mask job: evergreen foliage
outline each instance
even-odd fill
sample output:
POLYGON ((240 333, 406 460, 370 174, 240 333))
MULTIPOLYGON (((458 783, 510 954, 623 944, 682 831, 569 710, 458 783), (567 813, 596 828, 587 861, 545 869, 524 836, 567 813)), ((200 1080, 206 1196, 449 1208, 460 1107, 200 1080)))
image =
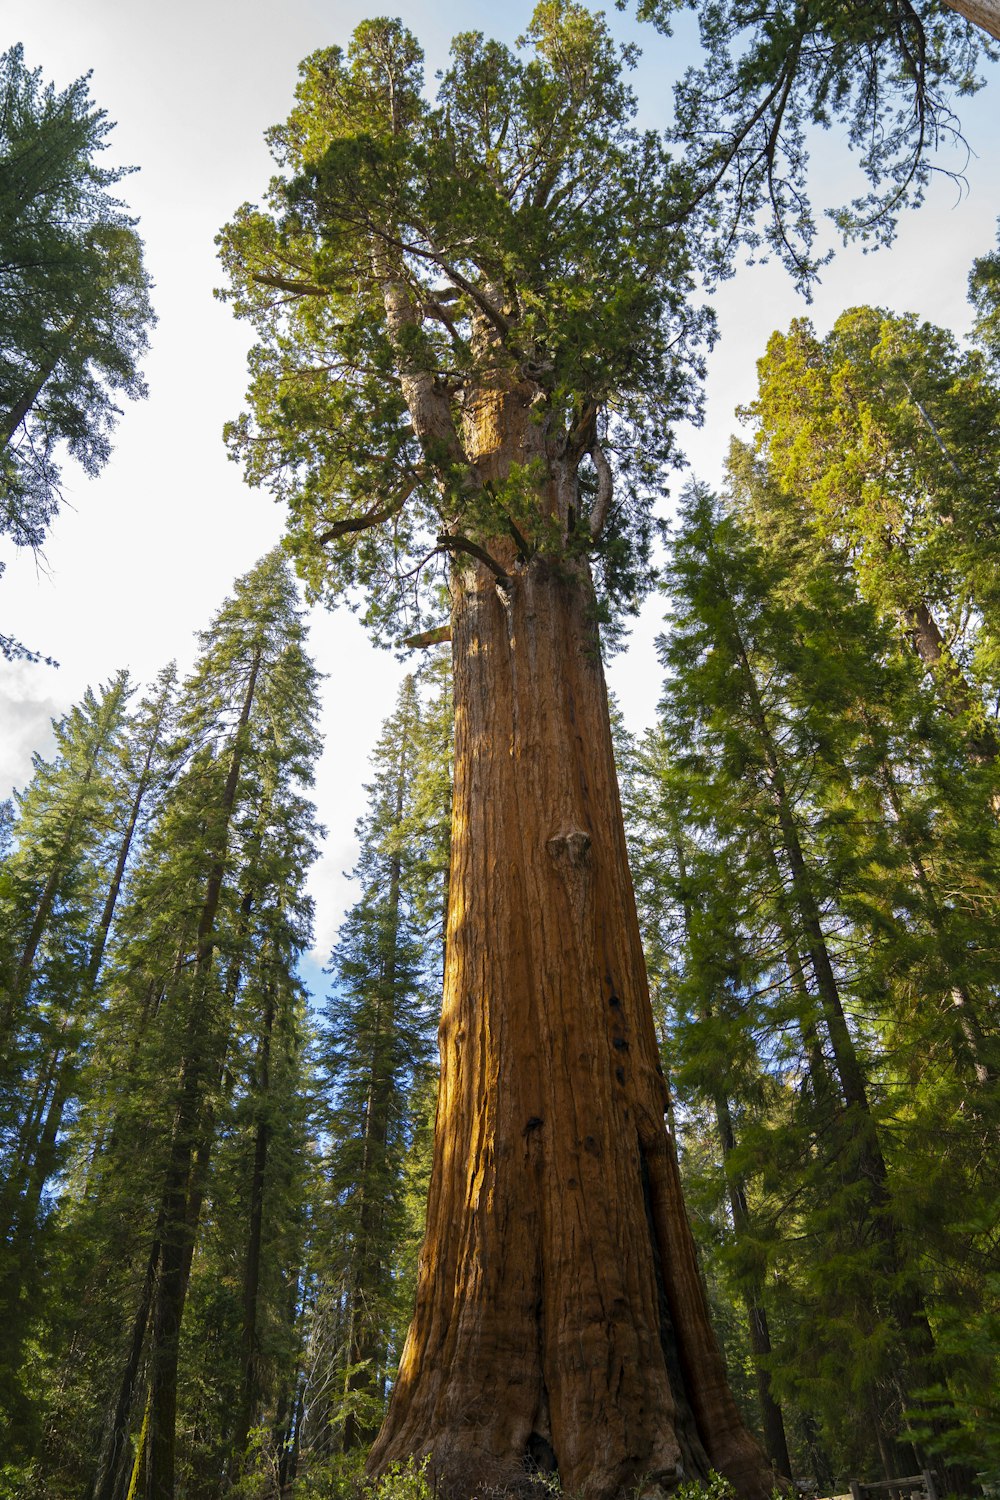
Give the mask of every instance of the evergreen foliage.
POLYGON ((1000 391, 978 352, 963 351, 949 332, 877 309, 857 308, 844 313, 821 341, 806 321, 796 321, 787 335, 774 334, 759 368, 760 392, 746 413, 755 423, 755 449, 764 480, 753 488, 762 526, 771 512, 784 529, 797 523, 850 558, 861 591, 899 630, 935 681, 944 710, 963 721, 973 759, 996 760, 995 712, 1000 618, 996 558, 1000 464, 1000 391))
POLYGON ((969 282, 969 296, 975 312, 974 335, 976 341, 990 363, 995 378, 1000 371, 1000 248, 977 259, 974 263, 969 282))
POLYGON ((901 1472, 918 1457, 953 1464, 951 1483, 966 1484, 961 1465, 993 1461, 979 1418, 996 1378, 994 1357, 950 1337, 957 1306, 992 1305, 995 1246, 983 1229, 997 1209, 988 1140, 997 1123, 997 1004, 1000 982, 989 934, 996 920, 996 831, 962 751, 962 728, 935 712, 934 692, 891 628, 860 596, 851 549, 817 548, 798 503, 737 451, 728 506, 695 488, 688 499, 671 566, 672 630, 662 645, 668 673, 661 726, 630 754, 636 877, 657 986, 669 1018, 668 1064, 678 1095, 689 1188, 723 1300, 741 1304, 746 1328, 735 1347, 754 1350, 763 1426, 766 1383, 781 1403, 793 1465, 831 1484, 834 1470, 901 1472))
MULTIPOLYGON (((88 690, 82 702, 53 726, 57 748, 50 761, 34 756, 34 775, 26 793, 17 797, 12 848, 3 865, 2 890, 7 947, 0 985, 0 1118, 3 1186, 0 1190, 0 1235, 5 1247, 0 1283, 2 1314, 0 1383, 12 1414, 26 1409, 18 1373, 32 1303, 44 1266, 38 1242, 39 1216, 44 1217, 44 1188, 57 1163, 57 1137, 85 1055, 93 1040, 94 989, 91 977, 94 933, 110 879, 109 854, 120 797, 114 778, 126 728, 130 688, 123 672, 96 694, 88 690)), ((9 1430, 16 1440, 16 1419, 9 1430)))
MULTIPOLYGON (((998 517, 997 254, 979 259, 971 281, 979 349, 885 309, 851 308, 823 339, 802 319, 761 360, 753 446, 733 445, 725 500, 691 486, 672 551, 661 715, 640 744, 615 726, 653 997, 706 1282, 736 1391, 780 1472, 811 1470, 825 1490, 855 1474, 935 1464, 956 1491, 1000 1470, 997 1140, 1000 1114, 998 517)), ((0 818, 0 1496, 159 1500, 359 1494, 359 1453, 378 1429, 412 1307, 431 1156, 432 1038, 448 938, 452 703, 446 662, 406 680, 375 749, 351 907, 334 945, 325 1015, 311 1018, 297 964, 312 939, 312 904, 302 885, 320 834, 310 800, 318 693, 293 580, 277 551, 246 575, 203 634, 189 679, 168 668, 140 701, 122 672, 55 723, 55 750, 0 818)), ((675 457, 671 423, 692 410, 710 317, 687 306, 693 276, 682 228, 695 226, 702 268, 723 275, 769 201, 768 242, 807 283, 815 228, 802 191, 805 125, 846 120, 873 191, 837 216, 843 231, 882 238, 928 180, 927 135, 948 127, 947 91, 971 92, 979 43, 963 22, 924 8, 851 14, 819 0, 767 17, 738 3, 702 7, 708 63, 681 82, 676 137, 698 148, 683 171, 633 122, 634 101, 604 22, 568 0, 544 0, 518 55, 473 33, 458 37, 435 104, 423 97, 420 48, 398 22, 374 21, 304 63, 295 111, 270 137, 280 170, 263 211, 246 205, 219 238, 236 311, 255 327, 250 411, 227 434, 249 477, 288 501, 296 560, 314 596, 359 601, 383 637, 426 625, 475 564, 504 592, 538 560, 567 585, 594 566, 607 619, 650 585, 655 498, 675 457), (507 402, 529 412, 536 457, 491 479, 483 433, 507 402)), ((59 444, 93 473, 107 458, 117 390, 136 397, 151 311, 134 222, 108 191, 124 174, 95 164, 111 128, 81 79, 58 95, 13 47, 0 60, 0 523, 19 545, 38 546, 57 505, 59 444)), ((427 1500, 426 1470, 395 1465, 371 1494, 427 1500)), ((717 1474, 679 1497, 732 1494, 717 1474)), ((663 26, 672 4, 644 8, 663 26)))
POLYGON ((0 1493, 107 1496, 166 1493, 171 1482, 192 1496, 271 1493, 267 1485, 313 1484, 342 1450, 370 1438, 410 1310, 426 1192, 434 1080, 429 1051, 441 986, 450 812, 451 711, 449 678, 440 659, 409 680, 376 748, 369 811, 359 825, 358 902, 345 921, 332 962, 336 983, 317 1051, 296 964, 311 935, 311 904, 301 885, 319 837, 308 795, 316 751, 316 674, 307 658, 295 590, 279 554, 269 555, 242 581, 201 638, 199 660, 183 685, 168 667, 138 705, 123 673, 55 723, 56 749, 7 811, 0 888, 5 911, 2 1182, 4 1322, 0 1382, 5 1458, 0 1493))
POLYGON ((294 586, 279 555, 273 553, 242 581, 202 639, 198 663, 173 705, 174 673, 167 671, 127 726, 124 680, 67 717, 55 771, 39 762, 4 873, 15 896, 43 887, 34 907, 24 897, 26 934, 10 993, 23 1007, 37 993, 37 1015, 65 1015, 62 952, 71 952, 87 986, 46 1074, 50 1100, 77 1102, 53 1127, 64 1163, 50 1215, 49 1255, 59 1293, 42 1297, 18 1250, 18 1228, 8 1233, 4 1276, 21 1278, 21 1304, 30 1310, 31 1344, 17 1343, 22 1382, 32 1387, 36 1427, 13 1446, 54 1491, 123 1494, 133 1469, 151 1494, 172 1493, 178 1431, 182 1470, 212 1494, 239 1477, 252 1430, 277 1407, 281 1382, 294 1380, 296 1285, 304 1255, 303 1183, 309 1172, 304 997, 295 966, 310 937, 311 907, 301 887, 317 835, 308 791, 315 754, 316 673, 306 657, 294 586), (102 865, 92 874, 84 858, 99 835, 102 865), (72 1088, 62 1060, 73 1057, 72 1088))
POLYGON ((365 21, 348 48, 320 51, 303 62, 295 110, 268 137, 279 167, 264 210, 245 204, 219 238, 233 308, 255 331, 249 411, 228 426, 228 441, 252 485, 265 485, 288 504, 297 562, 313 594, 338 601, 365 592, 368 621, 383 636, 420 629, 439 608, 443 563, 451 555, 463 564, 513 537, 522 553, 574 557, 593 551, 610 602, 629 607, 648 581, 653 499, 674 456, 672 423, 697 407, 695 380, 712 321, 687 305, 692 274, 676 216, 683 177, 655 134, 634 128, 635 98, 622 75, 633 54, 620 55, 601 19, 566 0, 539 5, 525 35, 526 58, 474 32, 459 35, 433 105, 423 97, 421 49, 398 22, 365 21), (523 461, 503 481, 490 482, 470 454, 469 412, 498 383, 515 382, 518 405, 530 408, 550 459, 523 461), (557 460, 582 488, 582 504, 553 503, 542 469, 557 460), (613 518, 601 514, 602 475, 610 463, 618 481, 613 518))
POLYGON ((345 919, 329 966, 334 982, 322 1035, 322 1057, 329 1102, 324 1170, 323 1249, 316 1252, 316 1335, 333 1345, 340 1381, 312 1411, 306 1439, 317 1457, 340 1445, 345 1451, 374 1436, 411 1312, 413 1261, 423 1227, 423 1195, 413 1201, 413 1175, 426 1175, 431 1039, 440 1003, 450 794, 450 693, 439 662, 430 672, 432 696, 421 693, 416 677, 407 676, 372 757, 374 779, 368 787, 368 810, 356 828, 361 848, 354 875, 362 894, 345 919))
MULTIPOLYGON (((0 54, 0 529, 19 546, 39 547, 59 504, 58 454, 62 445, 87 473, 96 473, 108 458, 119 393, 134 399, 146 394, 138 363, 146 348, 153 316, 135 221, 110 191, 129 171, 99 165, 98 154, 106 149, 112 124, 89 97, 89 74, 59 92, 26 66, 21 45, 0 54)), ((16 641, 0 635, 0 653, 6 656, 34 656, 16 641)))

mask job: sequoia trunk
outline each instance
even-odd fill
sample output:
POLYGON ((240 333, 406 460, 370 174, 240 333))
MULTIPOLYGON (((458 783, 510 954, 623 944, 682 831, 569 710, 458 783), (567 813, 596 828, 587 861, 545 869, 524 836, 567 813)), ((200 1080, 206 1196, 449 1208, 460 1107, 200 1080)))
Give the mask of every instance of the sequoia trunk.
POLYGON ((516 1485, 531 1469, 557 1469, 565 1490, 603 1500, 719 1469, 746 1498, 770 1494, 772 1473, 736 1411, 708 1314, 664 1116, 668 1101, 658 1055, 624 837, 590 575, 582 562, 551 565, 538 552, 501 587, 484 566, 464 572, 455 583, 452 620, 456 737, 452 859, 434 1165, 416 1308, 388 1415, 369 1462, 376 1473, 396 1458, 428 1454, 440 1492, 469 1495, 484 1484, 516 1485))
POLYGON ((946 4, 965 19, 985 31, 994 38, 1000 39, 1000 3, 996 0, 945 0, 946 4))

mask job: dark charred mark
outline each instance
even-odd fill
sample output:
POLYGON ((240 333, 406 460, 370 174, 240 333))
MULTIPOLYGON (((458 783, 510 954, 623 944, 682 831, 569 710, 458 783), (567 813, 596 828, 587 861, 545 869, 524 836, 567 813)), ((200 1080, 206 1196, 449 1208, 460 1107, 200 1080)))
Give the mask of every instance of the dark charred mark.
POLYGON ((526 1135, 539 1128, 543 1125, 543 1118, 536 1116, 532 1116, 528 1120, 524 1128, 524 1134, 526 1135))
POLYGON ((609 1006, 620 1011, 622 1007, 620 999, 614 994, 609 997, 609 1006))
POLYGON ((656 1229, 652 1198, 652 1187, 647 1159, 640 1140, 638 1147, 642 1190, 658 1299, 660 1342, 677 1411, 676 1432, 681 1448, 685 1469, 688 1474, 698 1474, 707 1468, 708 1461, 691 1404, 683 1367, 683 1355, 670 1309, 658 1235, 656 1229))
POLYGON ((583 1141, 584 1148, 588 1153, 596 1157, 600 1156, 600 1148, 596 1140, 592 1135, 587 1135, 583 1141))
POLYGON ((532 1432, 527 1441, 524 1457, 524 1467, 530 1473, 551 1475, 557 1473, 557 1464, 555 1452, 549 1440, 538 1432, 532 1432))
POLYGON ((508 517, 508 528, 518 548, 518 559, 524 565, 528 564, 533 554, 533 550, 517 527, 512 519, 508 517))
POLYGON ((621 1067, 616 1067, 615 1072, 615 1076, 619 1084, 624 1085, 625 1081, 625 1070, 621 1067))
POLYGON ((613 1045, 616 1050, 621 1051, 627 1051, 629 1048, 629 1042, 623 1037, 617 1036, 613 1038, 613 1045))

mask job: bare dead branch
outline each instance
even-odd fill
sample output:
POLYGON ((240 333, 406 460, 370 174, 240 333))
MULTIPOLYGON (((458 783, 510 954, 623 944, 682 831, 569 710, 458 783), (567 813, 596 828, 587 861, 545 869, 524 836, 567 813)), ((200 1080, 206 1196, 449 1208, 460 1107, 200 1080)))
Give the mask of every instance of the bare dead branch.
POLYGON ((401 643, 404 646, 412 648, 427 648, 440 644, 451 643, 451 624, 445 624, 404 638, 401 643))

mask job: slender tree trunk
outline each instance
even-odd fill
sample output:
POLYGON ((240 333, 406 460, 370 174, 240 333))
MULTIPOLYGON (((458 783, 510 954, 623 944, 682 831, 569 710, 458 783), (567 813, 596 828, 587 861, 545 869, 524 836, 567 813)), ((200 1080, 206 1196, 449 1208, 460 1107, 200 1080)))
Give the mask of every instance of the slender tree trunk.
MULTIPOLYGON (((381 1239, 383 1213, 379 1182, 384 1161, 388 1128, 389 1094, 393 1081, 386 1077, 382 1059, 384 1037, 393 1024, 393 1008, 390 993, 378 1007, 363 1131, 363 1155, 357 1184, 361 1199, 357 1238, 353 1251, 346 1318, 349 1369, 345 1388, 348 1394, 366 1391, 376 1394, 379 1377, 373 1367, 383 1345, 377 1310, 385 1276, 381 1239)), ((361 1422, 355 1410, 348 1409, 341 1442, 345 1453, 371 1439, 376 1435, 361 1422)))
POLYGON ((127 1469, 129 1428, 155 1290, 160 1251, 160 1227, 159 1223, 148 1256, 115 1400, 104 1429, 97 1469, 91 1492, 91 1500, 113 1500, 121 1494, 123 1472, 127 1469))
MULTIPOLYGON (((766 1451, 777 1474, 790 1478, 791 1472, 782 1410, 773 1395, 768 1364, 772 1351, 767 1315, 762 1300, 762 1277, 757 1275, 752 1285, 743 1285, 742 1296, 747 1314, 750 1348, 753 1361, 766 1451)), ((738 1240, 746 1239, 751 1224, 744 1179, 732 1170, 731 1157, 736 1144, 729 1096, 718 1091, 713 1100, 735 1233, 738 1240)), ((673 838, 682 892, 687 888, 687 864, 679 823, 676 819, 673 824, 673 838)), ((687 895, 682 895, 685 928, 689 941, 692 933, 692 911, 687 895)), ((794 979, 805 988, 800 965, 795 964, 794 979)), ((710 997, 705 995, 704 1004, 707 1018, 711 1020, 710 997)), ((768 844, 775 875, 779 872, 768 844)))
POLYGON ((270 1121, 270 1050, 275 1017, 274 991, 268 990, 258 1053, 256 1086, 257 1114, 250 1196, 250 1208, 242 1293, 243 1311, 241 1334, 241 1350, 242 1382, 240 1404, 234 1431, 233 1444, 234 1467, 240 1465, 257 1408, 259 1389, 258 1308, 264 1225, 264 1190, 272 1128, 270 1121))
MULTIPOLYGON (((766 1451, 777 1473, 791 1477, 791 1469, 782 1411, 773 1394, 768 1364, 772 1351, 767 1313, 761 1298, 762 1289, 759 1276, 753 1285, 744 1288, 744 1301, 747 1313, 751 1352, 753 1359, 766 1451)), ((718 1132, 724 1160, 734 1227, 737 1238, 746 1237, 751 1225, 744 1179, 732 1171, 730 1160, 736 1144, 729 1098, 719 1093, 714 1100, 718 1132)))
MULTIPOLYGON (((931 677, 944 710, 954 719, 964 723, 963 731, 970 761, 975 765, 994 765, 1000 751, 996 730, 992 721, 984 721, 982 697, 969 682, 947 647, 939 626, 925 601, 920 600, 904 611, 904 623, 916 651, 931 677)), ((995 792, 989 800, 993 813, 1000 818, 1000 793, 995 792)))
POLYGON ((51 357, 38 373, 34 381, 26 389, 0 422, 0 452, 6 449, 18 428, 33 407, 54 369, 65 348, 66 340, 64 339, 55 355, 51 357))
MULTIPOLYGON (((817 1142, 824 1128, 836 1123, 843 1127, 844 1094, 837 1089, 838 1080, 843 1090, 843 1081, 835 1062, 835 1075, 831 1075, 822 1047, 819 1029, 820 1016, 825 1014, 808 987, 799 950, 799 940, 796 933, 796 917, 789 908, 789 899, 769 832, 761 828, 758 843, 771 872, 775 890, 775 909, 787 965, 796 997, 813 1098, 818 1112, 819 1126, 813 1139, 817 1142)), ((893 1450, 894 1439, 885 1424, 874 1381, 865 1384, 866 1398, 873 1417, 880 1454, 893 1450)), ((878 1315, 870 1298, 857 1310, 869 1319, 877 1319, 878 1315)), ((855 1163, 852 1176, 855 1181, 863 1181, 855 1163)), ((793 903, 797 892, 793 884, 793 903)))
POLYGON ((62 1054, 56 1070, 55 1082, 42 1127, 23 1166, 27 1173, 22 1192, 16 1211, 16 1226, 13 1237, 14 1244, 20 1246, 22 1254, 33 1238, 44 1187, 55 1165, 57 1138, 67 1100, 76 1077, 76 1045, 72 1041, 62 1054))
MULTIPOLYGON (((135 1077, 140 1059, 143 1039, 148 1027, 156 1017, 163 1002, 183 971, 191 943, 183 939, 177 945, 169 979, 157 974, 146 986, 136 1019, 127 1054, 123 1061, 114 1064, 113 1069, 121 1093, 126 1091, 135 1077)), ((120 1119, 116 1113, 109 1122, 102 1123, 90 1153, 83 1194, 84 1199, 98 1194, 106 1169, 115 1170, 119 1159, 120 1119)), ((142 1136, 131 1149, 141 1155, 149 1136, 152 1122, 148 1118, 142 1122, 142 1136)))
POLYGON ((163 1230, 153 1327, 151 1396, 149 1440, 148 1500, 174 1500, 174 1483, 179 1340, 196 1224, 191 1223, 191 1172, 201 1137, 200 1127, 206 1085, 211 1075, 213 1054, 210 982, 216 941, 215 927, 224 880, 229 833, 246 746, 246 739, 261 661, 259 646, 254 655, 220 806, 215 857, 209 871, 199 919, 196 959, 182 1074, 170 1155, 161 1203, 163 1230))
POLYGON ((958 962, 961 952, 951 940, 948 919, 938 900, 921 853, 908 829, 893 769, 884 758, 880 765, 881 777, 897 831, 906 851, 917 887, 921 894, 928 923, 947 967, 958 972, 950 992, 957 1032, 953 1046, 955 1061, 960 1071, 971 1076, 979 1088, 988 1088, 996 1082, 996 1071, 982 1027, 979 1006, 970 993, 958 962))
POLYGON ((782 765, 747 652, 734 619, 731 627, 734 650, 744 683, 746 703, 759 740, 767 770, 795 904, 854 1137, 853 1143, 858 1179, 868 1183, 871 1230, 880 1246, 888 1285, 887 1304, 904 1339, 911 1364, 910 1391, 945 1383, 920 1291, 913 1285, 890 1198, 889 1176, 869 1098, 865 1075, 849 1029, 822 925, 818 903, 800 841, 795 814, 786 787, 782 765))
POLYGON ((72 849, 79 815, 86 795, 86 789, 92 779, 97 757, 96 750, 81 781, 81 790, 62 841, 51 865, 15 968, 5 1025, 9 1027, 14 1019, 13 1006, 27 994, 38 947, 49 923, 61 879, 65 872, 65 862, 72 849))
POLYGON ((831 1117, 840 1106, 823 1051, 819 1029, 819 1014, 816 1000, 808 988, 783 878, 772 841, 771 830, 760 828, 756 842, 768 866, 773 882, 775 913, 783 950, 783 955, 797 1003, 799 1025, 808 1064, 808 1073, 815 1103, 823 1116, 831 1117))
POLYGON ((429 1207, 415 1312, 386 1421, 369 1461, 377 1473, 395 1458, 429 1453, 440 1492, 466 1495, 478 1483, 516 1483, 530 1465, 557 1468, 565 1488, 601 1500, 626 1495, 643 1475, 651 1489, 718 1469, 747 1497, 769 1494, 772 1472, 737 1414, 709 1317, 664 1116, 667 1107, 624 840, 592 589, 584 565, 550 566, 538 553, 500 589, 484 567, 456 582, 452 621, 455 686, 455 791, 445 991, 440 1034, 442 1068, 429 1207))
MULTIPOLYGON (((39 946, 48 925, 59 889, 77 834, 79 822, 87 797, 87 790, 93 780, 99 761, 114 730, 114 715, 106 701, 102 706, 94 738, 88 749, 87 762, 59 847, 54 857, 14 971, 9 998, 0 1018, 0 1049, 15 1031, 17 1022, 16 1009, 18 1003, 27 995, 39 946)), ((121 692, 119 688, 113 700, 114 708, 121 704, 121 692)))
MULTIPOLYGON (((55 1082, 40 1134, 29 1138, 20 1162, 20 1173, 28 1172, 17 1211, 18 1233, 21 1239, 33 1233, 43 1189, 55 1166, 57 1140, 66 1104, 77 1080, 79 1037, 64 1044, 54 1056, 55 1082)), ((106 945, 142 804, 149 786, 149 775, 160 728, 159 721, 148 748, 143 769, 137 784, 125 831, 120 842, 114 871, 92 944, 84 991, 89 999, 95 992, 106 945)), ((12 1175, 12 1182, 21 1182, 12 1175)))
POLYGON ((88 969, 88 978, 91 993, 96 986, 128 859, 143 803, 150 786, 152 767, 168 705, 165 692, 148 743, 143 766, 137 782, 125 830, 119 845, 115 867, 94 937, 88 969))
POLYGON ((54 1088, 58 1088, 58 1080, 65 1053, 65 1037, 69 1022, 64 1018, 56 1044, 50 1048, 43 1067, 35 1079, 21 1119, 16 1147, 11 1150, 5 1180, 0 1188, 0 1245, 11 1239, 21 1218, 21 1201, 48 1117, 54 1088))
MULTIPOLYGON (((379 1378, 376 1367, 384 1342, 375 1311, 386 1286, 383 1234, 384 1208, 379 1185, 384 1173, 394 1079, 387 1063, 386 1039, 391 1037, 396 1021, 396 979, 401 887, 401 860, 397 851, 389 859, 389 879, 386 900, 386 947, 381 976, 381 993, 377 1011, 364 1124, 364 1148, 359 1184, 361 1198, 358 1243, 355 1249, 348 1315, 350 1369, 347 1382, 348 1393, 366 1390, 377 1395, 379 1378)), ((404 791, 411 749, 409 722, 403 724, 395 791, 395 828, 401 827, 404 803, 404 791)), ((350 1408, 344 1423, 343 1446, 345 1451, 374 1438, 377 1431, 365 1427, 350 1408)))

